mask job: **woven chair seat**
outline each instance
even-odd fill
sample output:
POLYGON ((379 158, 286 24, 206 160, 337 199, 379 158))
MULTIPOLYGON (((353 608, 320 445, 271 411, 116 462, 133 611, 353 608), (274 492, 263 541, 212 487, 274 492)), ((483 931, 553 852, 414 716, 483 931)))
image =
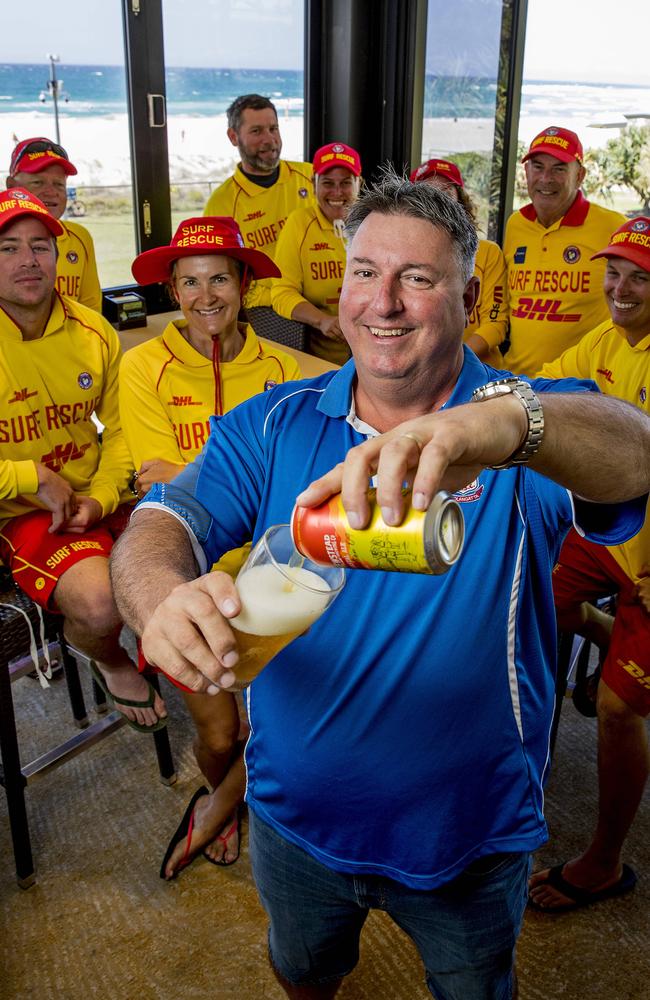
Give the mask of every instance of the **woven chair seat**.
POLYGON ((258 306, 246 310, 249 321, 257 335, 303 352, 307 350, 307 327, 300 323, 280 317, 271 307, 258 306))

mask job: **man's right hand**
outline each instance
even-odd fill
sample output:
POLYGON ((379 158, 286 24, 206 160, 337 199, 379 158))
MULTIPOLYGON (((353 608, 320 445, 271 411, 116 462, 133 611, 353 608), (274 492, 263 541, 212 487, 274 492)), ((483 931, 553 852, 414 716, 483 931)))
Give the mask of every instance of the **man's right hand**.
POLYGON ((320 322, 319 326, 320 332, 329 339, 336 341, 345 341, 345 338, 340 327, 338 316, 327 316, 320 322))
POLYGON ((71 517, 76 513, 77 503, 75 494, 69 483, 59 475, 40 463, 36 463, 38 479, 38 490, 36 494, 36 499, 40 506, 52 512, 52 522, 48 530, 49 533, 54 533, 71 517))
POLYGON ((232 669, 239 659, 236 640, 227 620, 237 615, 241 609, 239 597, 232 578, 221 572, 213 572, 176 586, 154 611, 142 634, 142 649, 146 660, 195 693, 216 694, 222 688, 231 687, 236 680, 232 669))

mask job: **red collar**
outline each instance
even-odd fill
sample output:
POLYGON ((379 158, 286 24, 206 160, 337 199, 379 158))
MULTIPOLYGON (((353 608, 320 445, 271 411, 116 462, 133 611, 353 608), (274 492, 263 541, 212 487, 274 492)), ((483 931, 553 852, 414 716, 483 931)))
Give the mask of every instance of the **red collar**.
MULTIPOLYGON (((560 222, 560 226, 570 226, 575 227, 583 225, 586 219, 590 207, 590 203, 584 196, 579 189, 574 200, 574 201, 560 222)), ((532 203, 529 203, 520 210, 521 214, 529 221, 533 222, 537 220, 537 215, 532 203)))

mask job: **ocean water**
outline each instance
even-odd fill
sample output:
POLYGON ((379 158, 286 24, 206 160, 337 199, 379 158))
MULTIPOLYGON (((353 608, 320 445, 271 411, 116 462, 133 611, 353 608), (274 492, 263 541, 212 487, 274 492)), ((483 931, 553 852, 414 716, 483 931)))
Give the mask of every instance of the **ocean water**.
MULTIPOLYGON (((257 92, 270 97, 285 113, 303 115, 303 73, 298 71, 185 68, 167 67, 166 74, 168 115, 211 116, 222 114, 238 94, 257 92)), ((57 79, 61 80, 59 103, 60 114, 74 117, 103 116, 124 114, 126 109, 126 88, 124 68, 119 66, 82 66, 58 64, 56 68, 57 79)), ((0 64, 0 112, 27 113, 42 111, 44 103, 51 103, 47 94, 48 64, 0 64)))
MULTIPOLYGON (((286 115, 303 116, 303 72, 294 70, 226 69, 167 67, 167 115, 212 116, 222 114, 238 94, 256 92, 268 95, 286 115)), ((521 118, 572 119, 592 118, 604 124, 623 120, 623 115, 650 115, 650 87, 604 83, 551 82, 529 80, 523 84, 521 118)), ((125 69, 118 66, 82 66, 57 64, 57 76, 61 81, 60 114, 73 117, 108 116, 126 113, 125 69)), ((497 81, 479 77, 428 76, 425 81, 424 118, 493 118, 497 81)), ((50 65, 44 64, 0 64, 0 113, 21 114, 42 111, 50 101, 46 94, 50 65)))

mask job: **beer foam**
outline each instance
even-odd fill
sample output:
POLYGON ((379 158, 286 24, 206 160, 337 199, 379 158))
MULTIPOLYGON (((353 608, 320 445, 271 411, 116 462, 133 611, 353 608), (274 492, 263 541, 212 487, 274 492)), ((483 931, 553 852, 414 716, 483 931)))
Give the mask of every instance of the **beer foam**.
POLYGON ((235 629, 254 635, 276 636, 304 631, 319 618, 330 602, 332 594, 329 584, 314 572, 303 568, 280 564, 283 572, 279 573, 271 563, 248 568, 237 577, 236 585, 242 604, 242 612, 229 622, 235 629), (295 586, 286 589, 287 577, 294 581, 295 586))

